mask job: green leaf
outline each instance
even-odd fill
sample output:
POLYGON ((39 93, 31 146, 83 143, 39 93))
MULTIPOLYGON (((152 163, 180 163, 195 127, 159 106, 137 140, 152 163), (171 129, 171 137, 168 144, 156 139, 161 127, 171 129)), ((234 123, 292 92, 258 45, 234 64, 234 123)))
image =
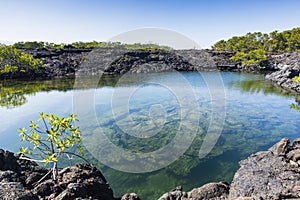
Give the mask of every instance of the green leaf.
POLYGON ((26 129, 24 128, 20 128, 18 131, 18 132, 23 133, 27 132, 26 131, 26 129))
POLYGON ((41 156, 46 165, 50 162, 60 162, 58 154, 62 153, 73 146, 78 144, 78 148, 76 150, 79 154, 83 155, 83 150, 80 146, 81 138, 81 132, 79 131, 79 127, 75 127, 73 123, 77 120, 75 114, 71 114, 67 117, 58 116, 54 114, 47 114, 42 112, 39 115, 38 121, 43 121, 38 124, 33 121, 30 121, 29 126, 29 134, 27 134, 25 128, 19 129, 21 141, 26 141, 30 142, 29 146, 30 151, 25 150, 28 148, 20 148, 20 155, 28 154, 29 155, 35 152, 41 156), (47 135, 41 134, 46 133, 47 135))

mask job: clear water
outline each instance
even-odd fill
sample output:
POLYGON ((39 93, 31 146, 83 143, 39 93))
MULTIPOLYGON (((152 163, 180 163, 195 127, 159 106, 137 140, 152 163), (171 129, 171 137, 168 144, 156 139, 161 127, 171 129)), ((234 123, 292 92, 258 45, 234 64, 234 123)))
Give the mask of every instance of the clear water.
MULTIPOLYGON (((74 93, 92 91, 94 101, 86 101, 86 105, 92 104, 96 117, 97 124, 91 119, 79 119, 84 123, 82 131, 83 136, 93 134, 97 137, 99 127, 112 144, 126 150, 136 153, 147 153, 162 148, 173 140, 176 134, 182 127, 195 132, 195 137, 184 154, 171 164, 161 169, 145 173, 125 173, 106 166, 87 152, 86 158, 99 167, 110 184, 116 197, 128 192, 134 192, 140 195, 142 199, 154 199, 179 185, 183 186, 185 191, 211 181, 231 181, 235 172, 239 167, 238 162, 254 152, 267 149, 282 137, 288 137, 292 139, 299 137, 300 121, 299 113, 294 109, 290 109, 290 104, 297 104, 296 95, 285 92, 265 81, 263 75, 258 75, 241 73, 219 73, 211 72, 203 74, 210 80, 217 80, 220 74, 224 85, 213 84, 214 91, 224 91, 225 97, 225 120, 222 126, 222 132, 215 145, 208 155, 203 158, 199 159, 199 151, 207 132, 212 114, 212 91, 208 89, 206 82, 199 73, 198 72, 181 73, 179 79, 177 73, 167 73, 118 76, 102 76, 97 85, 93 84, 93 78, 88 78, 80 85, 79 89, 73 90, 75 80, 71 78, 58 79, 45 81, 0 81, 0 147, 16 152, 20 146, 17 129, 28 126, 30 120, 36 120, 39 112, 55 113, 59 115, 66 115, 74 111, 74 93), (196 128, 189 124, 190 120, 198 123, 196 128), (188 122, 182 123, 184 117, 188 117, 188 122), (192 99, 196 99, 197 105, 193 104, 192 99), (195 116, 195 106, 199 109, 195 116), (179 84, 185 80, 185 85, 179 84)), ((97 139, 88 141, 93 146, 99 145, 97 139)), ((104 156, 109 156, 113 159, 117 159, 116 155, 111 153, 104 156)))

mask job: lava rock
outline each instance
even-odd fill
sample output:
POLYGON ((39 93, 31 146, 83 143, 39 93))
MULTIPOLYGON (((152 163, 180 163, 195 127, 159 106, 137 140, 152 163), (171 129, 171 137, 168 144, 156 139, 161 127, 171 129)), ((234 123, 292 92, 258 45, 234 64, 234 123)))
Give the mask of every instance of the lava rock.
POLYGON ((106 180, 99 170, 97 170, 94 166, 87 164, 78 164, 74 166, 66 167, 58 172, 57 181, 53 181, 49 172, 49 170, 39 166, 35 163, 30 161, 21 159, 16 155, 11 152, 0 149, 0 199, 18 199, 22 200, 31 199, 90 199, 113 200, 113 192, 106 180))
POLYGON ((229 191, 229 184, 224 182, 220 182, 218 183, 209 183, 202 186, 203 187, 195 188, 188 192, 183 192, 181 186, 178 187, 171 191, 167 193, 166 193, 159 198, 159 200, 223 200, 227 198, 229 191))
POLYGON ((257 153, 240 162, 241 167, 235 174, 232 182, 230 186, 229 199, 235 199, 243 197, 250 197, 256 199, 291 199, 300 198, 300 169, 295 166, 295 160, 298 160, 299 151, 298 147, 289 146, 289 140, 285 138, 266 151, 257 153))
POLYGON ((133 193, 129 193, 131 194, 126 194, 122 196, 121 200, 140 200, 140 199, 137 194, 133 193))
POLYGON ((300 92, 300 83, 298 83, 293 80, 295 76, 299 76, 300 72, 300 53, 298 52, 292 52, 294 53, 290 53, 274 54, 269 56, 269 65, 276 69, 277 71, 270 73, 266 75, 266 78, 275 84, 285 89, 291 90, 293 91, 300 92))
POLYGON ((218 183, 209 183, 202 186, 203 187, 196 188, 188 192, 188 197, 185 199, 190 200, 202 200, 206 199, 217 200, 226 199, 228 195, 229 191, 229 184, 224 182, 220 182, 218 183))

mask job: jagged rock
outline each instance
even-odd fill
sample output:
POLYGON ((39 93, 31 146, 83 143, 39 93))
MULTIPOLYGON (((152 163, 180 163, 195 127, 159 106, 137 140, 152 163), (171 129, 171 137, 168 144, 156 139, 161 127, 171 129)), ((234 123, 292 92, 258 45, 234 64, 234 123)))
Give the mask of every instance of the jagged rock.
POLYGON ((159 198, 159 200, 221 200, 225 199, 228 195, 229 189, 229 184, 221 182, 217 183, 209 183, 202 186, 203 187, 195 188, 188 192, 183 192, 181 186, 178 187, 171 191, 167 193, 166 193, 159 198))
MULTIPOLYGON (((296 139, 291 146, 288 138, 284 138, 274 145, 267 151, 259 152, 250 156, 246 159, 240 162, 241 167, 235 174, 234 178, 230 186, 226 183, 222 182, 216 183, 209 183, 185 193, 180 186, 171 191, 166 193, 159 198, 159 200, 203 200, 207 199, 214 200, 231 200, 235 199, 244 200, 271 199, 300 199, 300 148, 299 143, 300 139, 296 139)), ((93 166, 86 164, 79 164, 65 168, 58 173, 58 181, 55 182, 49 177, 37 184, 36 180, 42 175, 46 174, 48 170, 41 167, 32 162, 21 160, 10 152, 5 151, 0 149, 0 199, 54 199, 58 200, 69 199, 93 199, 114 200, 113 193, 102 174, 93 166)), ((121 200, 139 200, 139 197, 134 193, 124 194, 121 200)))
POLYGON ((159 199, 160 200, 182 200, 182 199, 187 197, 187 193, 183 192, 182 193, 182 188, 183 187, 179 186, 169 192, 166 193, 162 195, 159 199))
POLYGON ((133 193, 129 193, 131 194, 126 194, 122 196, 121 200, 140 200, 140 199, 137 194, 133 193))
POLYGON ((188 192, 188 197, 185 199, 190 200, 204 200, 208 199, 215 200, 219 200, 226 199, 228 195, 229 191, 229 185, 228 183, 220 182, 218 183, 209 183, 202 186, 203 187, 196 188, 188 192))
POLYGON ((84 49, 76 49, 69 47, 70 48, 58 49, 48 49, 44 48, 40 49, 20 49, 29 54, 33 55, 33 57, 42 60, 44 67, 37 69, 29 70, 25 73, 0 73, 0 78, 47 78, 57 76, 84 75, 96 75, 104 73, 111 74, 138 73, 161 72, 174 70, 179 71, 243 71, 258 72, 266 69, 258 66, 238 66, 229 58, 235 54, 234 52, 220 52, 208 50, 198 50, 194 49, 188 50, 177 50, 165 51, 151 50, 147 51, 137 50, 129 50, 122 48, 106 48, 84 49))
POLYGON ((295 148, 300 148, 300 138, 298 138, 294 140, 292 144, 292 147, 295 148))
POLYGON ((282 156, 286 155, 287 152, 289 147, 290 141, 288 138, 284 138, 282 139, 272 147, 269 150, 273 152, 274 154, 274 155, 278 156, 282 156))
POLYGON ((53 181, 50 176, 46 176, 44 180, 40 181, 47 173, 49 170, 39 166, 35 163, 26 160, 22 160, 11 152, 5 151, 0 149, 0 199, 18 199, 22 200, 31 199, 77 199, 75 198, 84 199, 114 200, 113 193, 107 182, 101 172, 94 167, 88 164, 78 164, 75 166, 66 167, 58 172, 57 181, 53 181))
POLYGON ((271 66, 278 71, 270 73, 266 75, 266 79, 270 80, 271 81, 275 84, 281 87, 286 89, 291 90, 298 92, 300 92, 300 83, 295 82, 293 79, 295 76, 299 76, 300 72, 300 53, 298 52, 292 52, 294 53, 290 53, 274 54, 269 56, 269 60, 268 61, 270 66, 271 66))
POLYGON ((17 182, 1 182, 0 185, 0 199, 6 200, 38 200, 39 198, 30 191, 25 189, 22 184, 23 183, 17 182))
MULTIPOLYGON (((235 199, 241 197, 250 197, 254 199, 300 199, 300 168, 296 166, 298 164, 294 161, 298 159, 299 151, 298 147, 290 146, 288 145, 289 141, 286 137, 266 151, 257 153, 240 162, 241 167, 236 173, 230 186, 229 199, 235 199)), ((299 139, 296 140, 296 144, 297 142, 299 139)))

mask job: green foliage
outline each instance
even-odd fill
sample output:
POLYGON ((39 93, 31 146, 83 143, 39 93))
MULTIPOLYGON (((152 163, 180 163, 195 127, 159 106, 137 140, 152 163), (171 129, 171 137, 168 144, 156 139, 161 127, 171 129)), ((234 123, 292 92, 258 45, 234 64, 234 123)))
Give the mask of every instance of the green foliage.
POLYGON ((300 76, 295 76, 294 79, 294 81, 300 83, 300 76))
POLYGON ((70 117, 58 117, 57 115, 51 114, 40 113, 40 115, 37 122, 31 121, 29 127, 29 132, 24 128, 20 128, 19 131, 21 139, 21 142, 25 141, 30 143, 32 147, 21 147, 19 152, 20 158, 29 159, 23 156, 26 155, 34 155, 40 157, 40 159, 36 159, 28 158, 31 160, 48 164, 49 162, 53 164, 52 171, 53 169, 53 179, 55 180, 55 175, 57 172, 57 164, 62 154, 68 154, 75 155, 82 158, 81 155, 83 155, 82 148, 79 144, 81 143, 81 133, 78 126, 77 128, 74 124, 75 121, 78 121, 73 113, 68 116, 70 117), (72 152, 66 151, 69 149, 77 144, 77 154, 72 152), (39 152, 38 154, 34 154, 35 150, 39 152))
POLYGON ((243 65, 252 64, 260 64, 262 65, 267 59, 267 55, 266 51, 258 49, 259 50, 253 50, 248 53, 241 52, 237 52, 236 55, 232 56, 230 59, 236 63, 243 64, 243 65))
POLYGON ((248 53, 248 59, 242 64, 261 64, 267 60, 267 52, 263 50, 259 49, 257 50, 253 50, 248 53))
POLYGON ((40 42, 35 41, 31 42, 17 42, 12 46, 18 49, 28 49, 45 48, 52 49, 71 48, 82 49, 103 48, 114 48, 119 47, 131 50, 157 50, 166 51, 171 50, 171 48, 166 46, 162 46, 155 44, 143 44, 139 43, 131 44, 123 44, 119 42, 97 42, 99 41, 84 42, 80 41, 69 44, 57 44, 45 42, 40 42))
POLYGON ((235 36, 231 38, 226 41, 225 40, 221 40, 215 43, 212 47, 212 49, 220 51, 229 51, 248 52, 254 50, 263 50, 269 52, 281 52, 300 51, 300 28, 294 28, 293 30, 287 30, 282 32, 274 31, 268 34, 264 34, 260 32, 248 33, 244 36, 235 36))
POLYGON ((289 52, 300 51, 300 28, 295 28, 291 30, 287 30, 282 32, 274 31, 269 34, 264 34, 260 32, 248 33, 244 36, 235 36, 231 38, 226 41, 225 40, 221 40, 215 43, 211 48, 218 51, 234 51, 238 53, 230 59, 234 61, 234 62, 244 64, 261 64, 267 60, 267 56, 266 52, 289 52))
POLYGON ((217 51, 222 51, 226 50, 227 42, 225 40, 221 40, 217 42, 216 42, 212 48, 217 51))
POLYGON ((170 51, 172 48, 166 46, 162 46, 155 44, 146 44, 137 43, 133 44, 123 44, 123 47, 130 50, 134 50, 151 51, 157 50, 160 51, 170 51))
POLYGON ((12 46, 0 45, 0 73, 17 72, 25 73, 26 72, 31 69, 36 69, 42 66, 42 62, 39 60, 34 58, 30 55, 23 52, 12 46))
POLYGON ((18 42, 14 44, 13 43, 13 47, 20 49, 28 49, 45 48, 56 49, 60 49, 64 47, 64 44, 57 44, 53 43, 43 42, 31 41, 33 42, 18 42))
POLYGON ((230 59, 236 63, 241 63, 246 60, 247 56, 247 54, 243 52, 237 52, 235 55, 230 58, 230 59))
POLYGON ((131 44, 123 44, 119 42, 101 42, 94 41, 90 42, 78 42, 72 43, 69 45, 75 48, 114 48, 119 47, 131 50, 143 50, 147 51, 152 50, 161 50, 166 51, 171 50, 171 48, 166 46, 162 46, 155 44, 143 44, 139 43, 131 44))
POLYGON ((296 111, 300 112, 300 105, 299 104, 297 105, 293 103, 293 104, 290 105, 290 108, 293 109, 298 110, 296 111))

